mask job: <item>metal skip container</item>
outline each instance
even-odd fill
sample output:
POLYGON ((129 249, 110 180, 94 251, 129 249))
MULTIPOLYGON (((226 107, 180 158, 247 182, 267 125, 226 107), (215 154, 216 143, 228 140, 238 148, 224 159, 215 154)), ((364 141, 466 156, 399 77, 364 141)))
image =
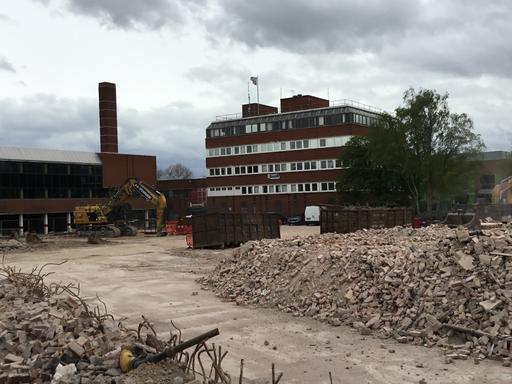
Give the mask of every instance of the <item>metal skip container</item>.
POLYGON ((192 217, 192 248, 199 248, 222 247, 237 246, 244 242, 251 240, 258 240, 266 238, 280 238, 280 231, 279 216, 275 214, 264 213, 254 214, 226 213, 211 213, 192 217))
POLYGON ((320 219, 321 233, 345 233, 354 232, 361 229, 380 228, 387 228, 397 226, 408 226, 412 224, 413 218, 413 210, 410 208, 378 208, 356 207, 321 206, 320 219))

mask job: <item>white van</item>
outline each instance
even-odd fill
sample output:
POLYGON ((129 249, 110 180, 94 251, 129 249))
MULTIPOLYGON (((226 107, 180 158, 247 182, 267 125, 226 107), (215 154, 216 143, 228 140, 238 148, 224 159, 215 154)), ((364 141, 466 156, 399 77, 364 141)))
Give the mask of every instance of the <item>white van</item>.
POLYGON ((309 206, 305 207, 305 224, 308 225, 319 225, 320 221, 320 207, 318 206, 309 206))

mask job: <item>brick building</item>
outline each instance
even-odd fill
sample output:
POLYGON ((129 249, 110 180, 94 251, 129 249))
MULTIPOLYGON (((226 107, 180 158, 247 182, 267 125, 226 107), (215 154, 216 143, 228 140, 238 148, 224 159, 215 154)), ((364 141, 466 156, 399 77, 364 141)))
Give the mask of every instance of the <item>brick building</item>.
POLYGON ((206 128, 206 157, 208 200, 208 209, 230 212, 277 212, 285 216, 304 214, 304 206, 336 202, 336 181, 343 167, 339 160, 343 145, 354 135, 365 135, 368 127, 383 111, 351 101, 346 101, 334 105, 327 100, 308 95, 299 95, 280 100, 280 114, 277 108, 265 105, 251 104, 242 105, 242 116, 219 117, 206 128))
POLYGON ((475 202, 491 202, 492 191, 494 187, 507 177, 512 175, 512 155, 510 152, 502 151, 489 151, 483 153, 481 158, 479 160, 480 163, 479 168, 479 177, 477 181, 476 194, 475 202))
MULTIPOLYGON (((115 84, 109 83, 99 83, 99 100, 100 136, 101 149, 100 153, 41 149, 0 147, 0 234, 6 235, 15 230, 21 232, 34 230, 41 233, 67 231, 73 226, 71 213, 76 205, 97 204, 104 201, 111 188, 117 188, 129 177, 135 177, 151 185, 156 185, 156 156, 122 154, 118 152, 116 92, 115 84)), ((153 206, 141 199, 132 198, 128 201, 132 208, 138 211, 143 220, 148 217, 153 206)))
POLYGON ((206 213, 207 207, 207 199, 206 178, 200 178, 197 179, 157 180, 157 189, 165 194, 167 202, 166 220, 175 220, 193 214, 206 213))

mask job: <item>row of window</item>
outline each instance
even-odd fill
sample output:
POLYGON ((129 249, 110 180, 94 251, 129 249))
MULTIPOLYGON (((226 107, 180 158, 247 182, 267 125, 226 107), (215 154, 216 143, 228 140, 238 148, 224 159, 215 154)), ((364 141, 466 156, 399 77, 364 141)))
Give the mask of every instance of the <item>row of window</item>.
POLYGON ((78 198, 105 197, 108 191, 102 188, 102 167, 98 165, 53 163, 1 160, 0 165, 0 199, 30 199, 61 198, 78 198))
POLYGON ((51 188, 47 189, 37 188, 25 188, 3 187, 0 187, 0 199, 34 199, 57 198, 80 198, 105 197, 106 193, 104 189, 74 188, 51 188))
POLYGON ((102 188, 102 176, 60 175, 51 175, 29 174, 23 174, 0 174, 0 187, 27 188, 75 188, 73 187, 80 188, 102 188))
MULTIPOLYGON (((373 116, 369 116, 355 113, 339 113, 327 115, 306 117, 290 119, 278 121, 256 122, 252 121, 249 123, 242 121, 234 122, 232 126, 216 128, 215 125, 207 129, 206 134, 207 138, 214 137, 235 136, 263 132, 316 127, 342 124, 349 123, 355 123, 368 126, 376 122, 377 118, 373 116)), ((281 117, 285 118, 288 116, 284 115, 281 117)))
POLYGON ((312 149, 332 147, 344 146, 352 136, 346 135, 348 136, 339 136, 326 138, 310 139, 274 142, 248 145, 224 147, 210 148, 207 151, 207 156, 210 157, 241 155, 256 153, 276 152, 293 150, 312 149))
POLYGON ((336 190, 336 182, 325 182, 298 183, 294 184, 278 184, 262 185, 240 186, 210 187, 207 194, 212 197, 224 196, 247 195, 261 195, 270 194, 293 193, 325 192, 332 192, 336 190))
POLYGON ((74 164, 56 163, 25 162, 5 160, 0 162, 0 174, 23 174, 46 175, 78 175, 76 176, 85 175, 97 175, 101 176, 101 165, 74 164))
POLYGON ((312 170, 342 168, 342 162, 338 159, 329 159, 325 160, 317 160, 297 162, 254 165, 248 165, 212 168, 209 169, 209 176, 225 176, 250 174, 267 173, 275 173, 312 170))

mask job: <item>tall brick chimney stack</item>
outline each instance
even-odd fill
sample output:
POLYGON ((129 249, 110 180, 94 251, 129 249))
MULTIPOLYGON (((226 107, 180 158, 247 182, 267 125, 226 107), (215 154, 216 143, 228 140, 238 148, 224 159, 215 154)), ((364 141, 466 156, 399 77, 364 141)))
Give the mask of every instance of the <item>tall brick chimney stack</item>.
POLYGON ((117 153, 118 151, 117 116, 116 93, 116 87, 115 83, 103 82, 98 84, 99 98, 99 109, 100 131, 100 142, 101 152, 110 152, 117 153))

